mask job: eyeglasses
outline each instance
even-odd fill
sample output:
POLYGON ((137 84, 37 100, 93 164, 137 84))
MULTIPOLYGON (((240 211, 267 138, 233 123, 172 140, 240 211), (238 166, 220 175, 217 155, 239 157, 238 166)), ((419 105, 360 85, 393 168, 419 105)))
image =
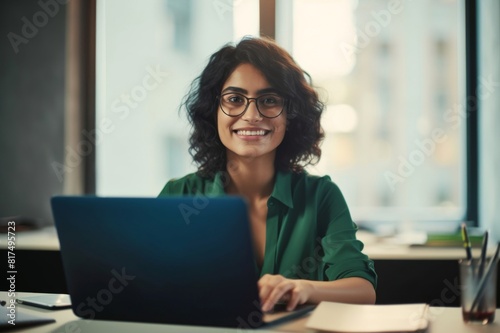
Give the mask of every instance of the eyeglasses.
POLYGON ((276 118, 281 114, 284 108, 285 101, 283 97, 275 94, 267 94, 254 98, 249 98, 241 94, 232 92, 223 94, 219 97, 221 110, 228 116, 233 117, 240 116, 246 112, 251 101, 254 100, 258 111, 261 116, 267 118, 276 118))

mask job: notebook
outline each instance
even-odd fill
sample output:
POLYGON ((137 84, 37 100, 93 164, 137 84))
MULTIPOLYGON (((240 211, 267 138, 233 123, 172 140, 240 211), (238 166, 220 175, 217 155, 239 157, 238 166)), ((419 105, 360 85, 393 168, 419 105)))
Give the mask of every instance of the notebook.
POLYGON ((311 310, 314 306, 305 306, 294 312, 285 312, 282 316, 272 315, 272 322, 261 312, 257 285, 258 277, 253 251, 246 203, 239 197, 213 197, 195 196, 151 198, 127 198, 67 197, 62 196, 51 198, 52 209, 60 244, 62 260, 73 311, 79 317, 93 319, 228 327, 255 328, 293 318, 311 310))
POLYGON ((428 305, 424 303, 410 304, 384 305, 348 304, 333 302, 321 302, 311 316, 310 316, 306 325, 307 328, 324 332, 340 332, 345 333, 350 332, 355 333, 368 332, 372 333, 379 332, 424 332, 428 326, 428 305))

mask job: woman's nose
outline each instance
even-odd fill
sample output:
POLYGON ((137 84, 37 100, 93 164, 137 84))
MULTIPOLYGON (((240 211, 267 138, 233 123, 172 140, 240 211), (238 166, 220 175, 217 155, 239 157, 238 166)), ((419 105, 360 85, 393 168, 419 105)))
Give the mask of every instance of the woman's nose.
POLYGON ((243 115, 242 118, 243 120, 252 121, 258 121, 263 119, 257 108, 257 102, 254 100, 250 100, 247 109, 243 115))

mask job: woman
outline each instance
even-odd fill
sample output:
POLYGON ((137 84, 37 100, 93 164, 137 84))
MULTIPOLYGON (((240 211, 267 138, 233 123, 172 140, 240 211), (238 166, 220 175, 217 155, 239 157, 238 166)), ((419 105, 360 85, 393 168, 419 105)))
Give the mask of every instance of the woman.
POLYGON ((304 166, 316 163, 322 154, 319 145, 323 137, 320 122, 323 106, 316 93, 306 79, 307 73, 300 69, 289 54, 271 40, 258 38, 245 38, 235 46, 227 45, 211 56, 208 64, 202 73, 193 83, 184 103, 193 127, 190 139, 190 152, 198 166, 197 172, 167 183, 160 195, 239 195, 247 199, 257 264, 260 271, 259 290, 263 311, 271 310, 276 303, 286 301, 288 310, 294 309, 298 304, 328 301, 355 303, 375 303, 376 274, 371 260, 361 252, 363 244, 355 238, 356 228, 341 192, 328 176, 321 177, 310 175, 304 170, 304 166))

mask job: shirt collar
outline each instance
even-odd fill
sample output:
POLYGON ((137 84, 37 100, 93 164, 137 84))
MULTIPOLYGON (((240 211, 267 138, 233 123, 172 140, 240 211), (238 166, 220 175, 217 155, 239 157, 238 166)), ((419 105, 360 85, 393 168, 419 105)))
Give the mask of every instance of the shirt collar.
POLYGON ((209 192, 212 195, 224 195, 225 193, 224 185, 223 172, 217 172, 215 175, 213 182, 211 185, 211 188, 209 192))
POLYGON ((292 191, 292 174, 289 172, 285 172, 277 171, 276 178, 273 191, 271 196, 278 200, 282 203, 290 208, 293 208, 292 191))
MULTIPOLYGON (((292 176, 290 172, 285 172, 277 171, 276 176, 274 187, 271 196, 282 203, 290 208, 293 208, 292 191, 292 183, 291 178, 292 176)), ((223 172, 216 172, 210 193, 212 195, 225 195, 224 185, 223 172)))

